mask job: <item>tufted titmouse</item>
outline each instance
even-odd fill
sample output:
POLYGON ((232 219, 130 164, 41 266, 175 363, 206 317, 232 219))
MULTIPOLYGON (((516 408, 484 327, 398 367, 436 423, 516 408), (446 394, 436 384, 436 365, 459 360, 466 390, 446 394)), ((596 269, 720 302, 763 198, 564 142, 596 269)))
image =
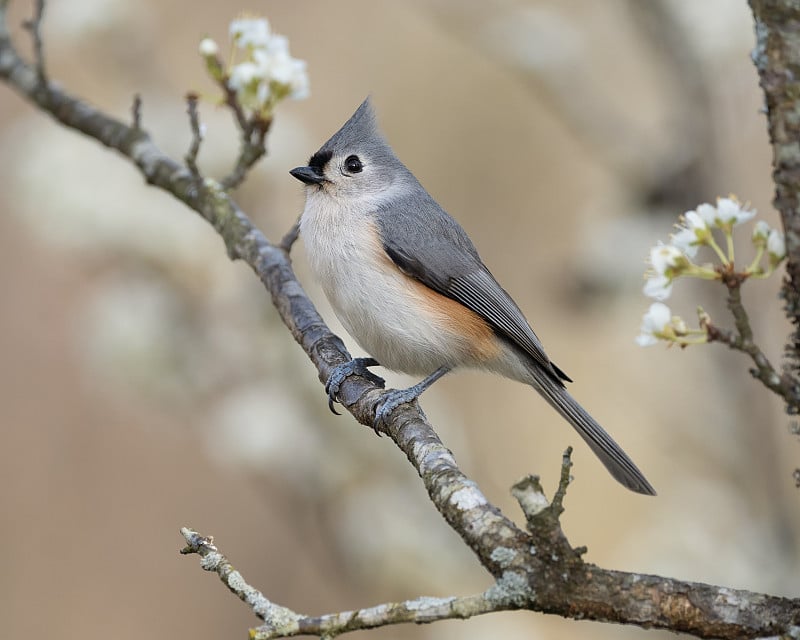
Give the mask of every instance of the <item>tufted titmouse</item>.
POLYGON ((375 358, 358 358, 333 370, 327 386, 332 403, 344 378, 355 373, 372 376, 367 367, 379 365, 399 372, 428 376, 410 389, 387 391, 376 411, 376 425, 387 418, 396 407, 417 398, 427 387, 455 367, 478 367, 533 386, 575 428, 617 481, 633 491, 654 496, 655 490, 621 448, 565 390, 567 375, 551 362, 520 309, 487 269, 462 227, 439 206, 395 154, 377 129, 371 104, 367 98, 348 121, 309 160, 308 166, 295 168, 289 173, 306 185, 306 205, 299 224, 312 270, 341 322, 362 348, 375 358))

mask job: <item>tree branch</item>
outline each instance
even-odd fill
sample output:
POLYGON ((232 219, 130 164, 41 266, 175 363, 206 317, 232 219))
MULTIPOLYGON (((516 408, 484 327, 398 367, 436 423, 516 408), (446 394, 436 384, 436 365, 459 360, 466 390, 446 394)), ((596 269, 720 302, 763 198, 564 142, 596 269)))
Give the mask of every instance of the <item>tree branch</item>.
POLYGON ((781 374, 775 369, 761 349, 754 341, 749 315, 742 302, 741 287, 746 280, 746 274, 735 272, 728 268, 724 268, 720 270, 722 281, 728 292, 726 303, 734 319, 736 331, 723 329, 712 323, 710 317, 704 312, 700 312, 700 325, 705 331, 708 342, 721 342, 733 350, 739 351, 749 356, 755 366, 749 370, 752 376, 762 382, 764 386, 783 398, 790 414, 797 414, 800 410, 800 386, 788 370, 781 374))
MULTIPOLYGON (((616 622, 628 617, 641 626, 663 628, 707 638, 747 638, 771 637, 800 638, 800 622, 797 611, 798 602, 743 591, 677 581, 661 577, 603 570, 587 564, 582 583, 569 591, 568 597, 551 600, 536 596, 520 575, 510 572, 482 594, 464 597, 424 598, 317 616, 304 615, 272 602, 248 583, 217 548, 213 541, 188 528, 180 530, 187 544, 180 553, 200 555, 202 569, 216 573, 228 589, 248 605, 264 624, 250 631, 250 637, 259 640, 307 635, 331 638, 346 632, 410 622, 427 623, 445 619, 464 619, 492 612, 528 608, 564 616, 616 622), (787 619, 786 612, 793 609, 795 618, 787 619)), ((547 576, 558 581, 560 576, 547 576)))
POLYGON ((201 555, 201 568, 207 571, 214 571, 230 591, 250 606, 256 616, 263 620, 264 624, 250 632, 252 640, 264 640, 302 635, 314 635, 331 638, 342 633, 403 623, 428 623, 446 619, 464 619, 485 613, 518 608, 504 600, 502 590, 493 587, 481 594, 464 597, 436 598, 426 597, 398 603, 389 603, 355 611, 347 611, 318 616, 309 616, 297 613, 270 601, 256 589, 248 584, 243 577, 219 551, 211 539, 185 527, 180 530, 187 543, 180 553, 201 555))
POLYGON ((787 255, 787 275, 782 292, 787 316, 795 328, 785 349, 787 365, 795 378, 800 368, 800 145, 800 120, 797 116, 800 76, 797 72, 800 59, 800 40, 797 35, 800 18, 800 5, 784 0, 748 0, 755 19, 756 45, 752 53, 752 59, 758 71, 760 85, 764 93, 769 135, 773 150, 773 178, 776 188, 774 204, 781 216, 785 232, 787 255))
MULTIPOLYGON (((523 505, 543 505, 541 511, 526 507, 529 531, 523 531, 491 505, 474 482, 461 472, 452 456, 415 404, 402 406, 394 412, 385 430, 418 472, 434 505, 497 581, 485 594, 464 598, 413 601, 354 612, 305 619, 307 626, 300 629, 299 614, 269 602, 262 594, 245 583, 210 541, 186 530, 189 552, 200 553, 205 568, 216 571, 234 593, 248 602, 264 621, 273 620, 281 628, 297 624, 298 632, 332 636, 340 624, 360 624, 363 629, 382 616, 388 623, 414 619, 415 611, 427 611, 430 616, 457 616, 473 606, 477 612, 522 608, 570 617, 683 631, 701 637, 737 638, 788 635, 800 638, 800 601, 661 577, 607 570, 581 561, 582 549, 571 548, 558 521, 569 476, 569 456, 564 459, 561 485, 552 509, 541 491, 532 483, 517 489, 523 505)), ((127 126, 48 82, 45 74, 20 58, 12 44, 6 22, 7 0, 0 0, 0 78, 55 120, 98 141, 130 159, 150 183, 171 194, 207 220, 221 236, 231 259, 243 259, 254 271, 269 292, 280 317, 318 370, 320 381, 327 380, 333 367, 351 359, 340 339, 330 332, 295 277, 287 250, 295 236, 290 231, 281 248, 270 243, 231 199, 223 185, 209 179, 201 179, 189 169, 162 153, 142 127, 140 101, 134 102, 134 126, 127 126)), ((372 426, 381 388, 355 375, 345 380, 338 394, 344 406, 362 423, 372 426)))

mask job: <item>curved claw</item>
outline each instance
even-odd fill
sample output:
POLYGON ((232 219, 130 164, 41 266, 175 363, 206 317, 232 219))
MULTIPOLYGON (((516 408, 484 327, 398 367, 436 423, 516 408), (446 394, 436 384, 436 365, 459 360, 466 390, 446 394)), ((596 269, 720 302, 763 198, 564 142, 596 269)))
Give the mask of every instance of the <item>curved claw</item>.
POLYGON ((335 408, 334 406, 335 398, 329 391, 328 393, 328 405, 329 409, 333 414, 337 415, 341 415, 335 408))
POLYGON ((338 401, 338 394, 342 383, 351 375, 359 375, 382 387, 385 385, 385 381, 381 378, 368 370, 369 366, 379 366, 378 362, 372 358, 356 358, 349 362, 338 365, 332 370, 325 385, 325 390, 328 397, 328 404, 330 411, 336 415, 341 415, 334 409, 334 403, 338 401))

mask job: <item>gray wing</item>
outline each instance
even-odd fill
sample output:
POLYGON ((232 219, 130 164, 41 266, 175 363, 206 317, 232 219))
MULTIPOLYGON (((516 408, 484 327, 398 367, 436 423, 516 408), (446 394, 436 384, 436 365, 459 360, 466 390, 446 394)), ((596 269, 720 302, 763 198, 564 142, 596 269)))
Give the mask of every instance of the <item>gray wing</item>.
POLYGON ((474 246, 461 226, 440 207, 425 191, 425 197, 410 198, 379 210, 378 223, 384 249, 393 262, 404 272, 437 292, 458 302, 481 316, 500 334, 520 348, 557 381, 572 381, 560 369, 551 363, 538 339, 520 310, 509 295, 498 283, 481 260, 474 246))
POLYGON ((532 358, 532 385, 578 432, 614 477, 625 486, 638 493, 655 495, 655 491, 637 467, 611 437, 566 391, 563 381, 569 379, 561 370, 550 362, 537 338, 518 307, 486 268, 464 230, 451 218, 423 191, 424 195, 406 199, 378 212, 378 223, 385 252, 402 271, 434 290, 460 303, 478 314, 492 326, 498 335, 503 336, 532 358))

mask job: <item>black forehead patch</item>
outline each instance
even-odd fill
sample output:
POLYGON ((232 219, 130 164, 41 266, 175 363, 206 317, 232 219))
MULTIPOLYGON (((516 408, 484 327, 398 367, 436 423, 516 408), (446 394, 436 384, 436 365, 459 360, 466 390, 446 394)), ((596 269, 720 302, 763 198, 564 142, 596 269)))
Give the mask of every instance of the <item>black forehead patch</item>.
POLYGON ((319 173, 321 173, 331 158, 333 154, 331 150, 321 150, 312 155, 307 165, 319 173))

